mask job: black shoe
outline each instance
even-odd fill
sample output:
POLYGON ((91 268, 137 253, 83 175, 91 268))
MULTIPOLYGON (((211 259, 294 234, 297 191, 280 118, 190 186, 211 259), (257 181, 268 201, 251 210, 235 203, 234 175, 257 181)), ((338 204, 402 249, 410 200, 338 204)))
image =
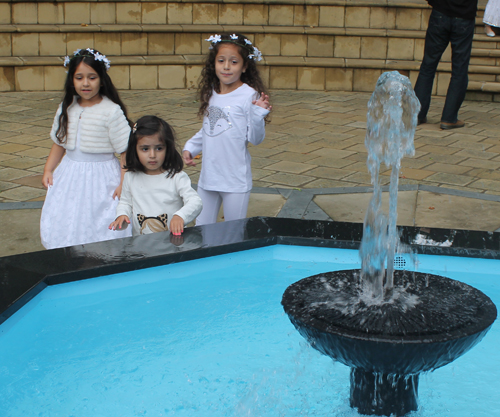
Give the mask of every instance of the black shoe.
POLYGON ((445 122, 441 122, 440 127, 441 129, 446 130, 451 129, 460 128, 465 126, 465 122, 458 120, 454 123, 445 122))
POLYGON ((418 119, 417 125, 419 125, 427 123, 427 117, 422 118, 424 119, 418 119))

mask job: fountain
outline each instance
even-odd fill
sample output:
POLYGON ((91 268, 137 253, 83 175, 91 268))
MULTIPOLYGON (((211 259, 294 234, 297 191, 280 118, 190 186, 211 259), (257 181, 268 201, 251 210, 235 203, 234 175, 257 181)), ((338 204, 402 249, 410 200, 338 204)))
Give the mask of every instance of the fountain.
MULTIPOLYGON (((330 367, 330 359, 310 349, 285 316, 279 302, 286 287, 301 278, 333 270, 358 268, 358 250, 364 228, 361 224, 279 218, 253 218, 186 229, 180 240, 162 233, 0 258, 0 397, 2 401, 2 416, 105 415, 145 415, 221 417, 250 416, 264 417, 318 415, 354 416, 357 411, 349 409, 349 369, 339 363, 330 367)), ((364 385, 354 380, 353 387, 366 404, 371 407, 370 395, 375 394, 389 404, 404 403, 404 398, 388 399, 393 384, 416 388, 418 370, 439 367, 465 351, 460 336, 472 334, 466 349, 479 340, 495 314, 487 302, 483 308, 491 312, 475 332, 466 318, 458 323, 441 321, 449 313, 432 310, 430 321, 439 327, 423 341, 418 329, 409 335, 407 322, 402 324, 406 341, 397 332, 389 336, 382 331, 408 317, 400 312, 411 310, 436 292, 423 295, 419 292, 447 281, 431 275, 412 293, 413 274, 396 271, 391 295, 350 298, 346 290, 340 292, 349 310, 379 310, 385 299, 395 299, 394 316, 388 313, 369 324, 380 333, 372 336, 343 329, 335 342, 334 320, 328 317, 322 346, 334 357, 339 351, 357 371, 353 378, 362 377, 369 380, 364 385), (431 362, 434 354, 438 347, 446 354, 431 362), (400 291, 400 281, 405 282, 406 292, 400 291)), ((477 286, 499 303, 500 234, 462 230, 401 227, 401 239, 419 252, 419 270, 440 274, 477 286)), ((496 378, 500 365, 496 351, 500 338, 498 322, 479 347, 460 361, 420 380, 420 417, 490 415, 497 409, 496 378)), ((470 311, 456 291, 475 292, 453 281, 447 305, 454 306, 460 297, 460 309, 470 311)), ((361 314, 351 328, 368 326, 368 314, 361 314)), ((338 278, 328 284, 325 278, 323 286, 348 285, 338 278)), ((441 295, 433 297, 431 306, 444 303, 441 295)), ((480 312, 469 311, 475 321, 480 312)), ((332 303, 326 298, 317 302, 332 303)))
POLYGON ((413 139, 420 105, 407 78, 395 71, 381 74, 368 105, 366 144, 369 153, 367 165, 372 177, 374 191, 366 214, 360 251, 362 262, 361 270, 340 271, 314 275, 290 285, 283 295, 282 304, 292 323, 314 348, 351 368, 350 405, 362 414, 402 416, 418 408, 418 385, 419 373, 433 370, 449 363, 465 353, 481 340, 496 319, 496 307, 485 294, 467 285, 444 277, 394 269, 395 252, 407 250, 400 243, 396 228, 398 179, 402 156, 414 154, 413 139), (390 200, 388 218, 381 210, 382 191, 379 178, 380 166, 382 162, 391 167, 390 200))

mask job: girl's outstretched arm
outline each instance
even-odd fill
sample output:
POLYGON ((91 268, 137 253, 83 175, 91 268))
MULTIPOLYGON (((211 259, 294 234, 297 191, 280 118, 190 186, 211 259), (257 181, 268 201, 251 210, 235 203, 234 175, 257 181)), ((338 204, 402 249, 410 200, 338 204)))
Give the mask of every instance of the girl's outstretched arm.
POLYGON ((265 118, 272 108, 269 104, 269 98, 266 94, 262 93, 257 100, 248 100, 245 105, 245 110, 247 121, 247 140, 254 145, 258 145, 265 139, 265 118))
POLYGON ((203 129, 200 129, 192 138, 187 141, 183 149, 182 156, 184 161, 186 165, 191 166, 195 166, 196 164, 193 159, 202 151, 203 137, 203 129))
POLYGON ((118 187, 115 190, 112 197, 114 200, 117 196, 120 200, 121 195, 123 182, 126 169, 123 168, 126 164, 126 151, 120 154, 120 162, 121 174, 120 183, 118 187))
POLYGON ((258 100, 254 100, 252 103, 270 111, 272 110, 272 107, 269 102, 269 96, 265 94, 262 92, 258 100))
POLYGON ((65 151, 63 147, 58 145, 54 143, 52 146, 44 168, 44 171, 42 179, 42 185, 46 188, 53 185, 53 172, 61 160, 64 155, 65 151))
POLYGON ((122 229, 122 227, 123 223, 126 223, 125 227, 123 229, 125 229, 130 223, 128 216, 124 215, 122 215, 118 217, 117 216, 116 220, 109 225, 109 229, 111 230, 122 229))
POLYGON ((130 224, 130 219, 133 218, 133 202, 131 189, 130 184, 131 177, 132 173, 128 172, 124 177, 122 191, 121 196, 116 209, 116 217, 114 222, 110 224, 109 228, 113 230, 118 226, 123 228, 123 224, 124 220, 127 224, 130 224), (118 223, 121 218, 125 219, 118 223))

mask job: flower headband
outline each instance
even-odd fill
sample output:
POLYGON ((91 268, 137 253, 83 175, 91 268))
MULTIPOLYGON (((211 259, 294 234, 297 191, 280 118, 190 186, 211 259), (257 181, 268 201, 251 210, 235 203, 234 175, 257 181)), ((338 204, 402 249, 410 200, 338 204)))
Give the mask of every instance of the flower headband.
POLYGON ((222 42, 232 43, 245 48, 251 53, 247 57, 256 61, 262 61, 262 54, 259 49, 252 45, 252 43, 248 38, 244 38, 245 45, 238 42, 238 35, 234 34, 230 35, 230 39, 222 39, 220 35, 216 34, 210 36, 206 41, 213 43, 208 49, 212 49, 215 44, 222 42))
POLYGON ((86 48, 85 50, 79 49, 76 50, 71 58, 69 56, 65 56, 64 63, 64 67, 65 67, 70 63, 73 58, 80 56, 91 56, 97 61, 98 61, 102 62, 105 67, 106 71, 109 70, 110 66, 110 62, 106 56, 90 48, 86 48))

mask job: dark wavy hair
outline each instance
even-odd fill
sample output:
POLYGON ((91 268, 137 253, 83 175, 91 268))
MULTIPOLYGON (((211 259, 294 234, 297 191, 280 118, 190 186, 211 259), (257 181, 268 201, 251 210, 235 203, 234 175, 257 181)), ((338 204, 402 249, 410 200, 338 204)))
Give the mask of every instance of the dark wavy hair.
POLYGON ((145 168, 140 161, 137 152, 137 145, 139 140, 144 137, 158 134, 159 138, 166 146, 166 155, 162 167, 167 173, 167 177, 171 177, 183 170, 183 160, 177 148, 175 138, 175 133, 172 127, 161 118, 152 115, 148 115, 140 118, 133 127, 129 137, 128 148, 126 152, 126 164, 124 168, 132 172, 146 172, 145 168))
MULTIPOLYGON (((91 67, 98 75, 100 79, 101 85, 99 92, 100 96, 105 96, 120 106, 130 126, 132 123, 128 118, 126 108, 119 96, 118 92, 112 82, 107 72, 104 61, 96 61, 94 55, 85 49, 82 49, 70 59, 68 66, 68 70, 64 88, 64 96, 62 102, 62 111, 58 121, 59 125, 56 134, 59 143, 65 143, 66 139, 68 124, 68 108, 73 103, 74 97, 77 94, 74 87, 73 80, 77 67, 83 62, 91 67)), ((93 53, 99 53, 95 48, 93 53)))
POLYGON ((199 84, 198 91, 200 106, 198 114, 201 118, 205 115, 213 90, 220 94, 220 82, 216 75, 215 66, 215 60, 220 46, 226 43, 230 43, 234 44, 238 47, 239 53, 243 59, 246 66, 245 72, 241 74, 240 80, 256 90, 259 94, 263 92, 267 95, 267 90, 260 76, 255 60, 249 57, 252 53, 252 47, 245 42, 248 38, 242 34, 236 33, 238 39, 232 39, 230 34, 221 34, 221 42, 213 43, 211 48, 206 58, 204 67, 201 73, 201 80, 199 84))

